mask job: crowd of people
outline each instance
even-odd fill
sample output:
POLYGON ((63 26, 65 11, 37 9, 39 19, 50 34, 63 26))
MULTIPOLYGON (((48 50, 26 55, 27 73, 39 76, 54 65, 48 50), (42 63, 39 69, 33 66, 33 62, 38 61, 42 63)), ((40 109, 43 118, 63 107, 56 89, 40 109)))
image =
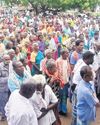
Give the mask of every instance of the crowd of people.
POLYGON ((0 14, 0 115, 2 121, 7 119, 8 125, 61 125, 60 115, 67 117, 68 109, 67 102, 69 98, 72 109, 72 118, 71 125, 89 125, 95 120, 96 116, 96 107, 100 106, 99 98, 100 100, 100 21, 98 17, 93 17, 89 15, 80 16, 71 14, 67 14, 51 15, 45 17, 40 15, 36 16, 36 15, 33 16, 31 12, 27 11, 23 13, 18 12, 17 14, 9 13, 9 14, 5 11, 0 14))

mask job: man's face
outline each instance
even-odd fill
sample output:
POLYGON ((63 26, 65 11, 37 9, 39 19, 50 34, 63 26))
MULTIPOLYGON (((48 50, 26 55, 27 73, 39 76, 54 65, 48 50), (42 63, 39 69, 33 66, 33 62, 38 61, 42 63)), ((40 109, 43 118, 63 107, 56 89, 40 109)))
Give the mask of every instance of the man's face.
POLYGON ((15 57, 15 51, 13 51, 10 53, 10 57, 13 58, 15 57))
POLYGON ((16 65, 16 67, 14 69, 16 73, 20 76, 23 76, 24 72, 24 67, 22 63, 20 62, 19 61, 16 65))
POLYGON ((94 35, 94 39, 97 40, 98 40, 99 36, 99 34, 95 34, 97 35, 94 35))
POLYGON ((93 63, 94 59, 94 57, 90 57, 88 60, 88 65, 93 63))
POLYGON ((38 84, 36 88, 36 91, 39 92, 43 92, 43 85, 42 84, 38 84))
POLYGON ((62 58, 66 60, 69 55, 67 51, 62 54, 62 58))
POLYGON ((10 63, 10 56, 5 56, 4 59, 4 64, 7 65, 10 63))
POLYGON ((88 82, 93 80, 93 74, 91 70, 87 72, 89 73, 87 75, 86 73, 85 80, 88 82))
POLYGON ((83 42, 81 42, 78 47, 78 50, 81 51, 83 50, 83 44, 84 46, 83 42))

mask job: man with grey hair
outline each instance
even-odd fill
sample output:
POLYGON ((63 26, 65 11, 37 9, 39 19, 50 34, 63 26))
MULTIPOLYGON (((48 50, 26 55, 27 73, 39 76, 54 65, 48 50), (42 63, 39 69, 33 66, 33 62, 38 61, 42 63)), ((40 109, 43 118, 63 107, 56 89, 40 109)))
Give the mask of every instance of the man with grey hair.
POLYGON ((4 106, 5 108, 6 103, 8 100, 8 91, 9 93, 8 86, 8 82, 9 70, 10 56, 8 55, 4 55, 3 58, 3 62, 0 63, 0 106, 1 120, 5 120, 6 116, 5 115, 4 106))
POLYGON ((38 124, 41 125, 51 125, 56 121, 56 117, 53 111, 53 109, 57 106, 58 100, 54 93, 50 87, 50 86, 46 84, 46 81, 45 76, 41 75, 34 75, 33 78, 34 81, 35 79, 36 87, 36 92, 35 92, 30 100, 31 101, 37 116, 38 120, 38 124))

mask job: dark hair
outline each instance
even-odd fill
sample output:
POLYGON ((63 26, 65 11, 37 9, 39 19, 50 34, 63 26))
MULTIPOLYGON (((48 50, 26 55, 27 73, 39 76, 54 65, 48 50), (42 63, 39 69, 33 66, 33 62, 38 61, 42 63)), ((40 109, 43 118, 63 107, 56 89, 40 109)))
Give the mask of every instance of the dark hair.
POLYGON ((23 64, 25 60, 25 58, 22 58, 20 60, 23 64))
POLYGON ((95 35, 99 35, 99 31, 97 31, 93 34, 95 35))
POLYGON ((15 46, 14 46, 13 49, 15 52, 17 47, 15 46))
POLYGON ((82 44, 83 42, 84 41, 80 39, 76 41, 75 44, 77 46, 79 46, 81 42, 82 44))
POLYGON ((86 51, 88 52, 83 53, 83 60, 87 60, 87 59, 95 57, 94 56, 94 54, 90 51, 86 51))
POLYGON ((69 52, 68 49, 61 49, 60 54, 61 52, 61 56, 62 55, 67 52, 69 52))
POLYGON ((20 94, 25 97, 28 98, 30 98, 33 94, 35 91, 35 84, 29 83, 25 83, 27 84, 22 84, 20 90, 20 94))
POLYGON ((11 41, 6 44, 6 49, 12 49, 9 47, 9 43, 13 43, 11 41))
POLYGON ((88 75, 88 74, 91 69, 89 66, 83 66, 80 71, 80 74, 82 78, 86 75, 88 75))

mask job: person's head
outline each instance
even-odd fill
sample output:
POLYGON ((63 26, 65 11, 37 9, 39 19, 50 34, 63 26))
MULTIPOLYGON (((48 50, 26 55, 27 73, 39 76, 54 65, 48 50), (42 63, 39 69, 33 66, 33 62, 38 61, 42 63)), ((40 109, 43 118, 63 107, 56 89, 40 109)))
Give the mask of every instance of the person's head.
POLYGON ((24 66, 28 65, 28 60, 25 58, 21 58, 20 60, 24 66))
POLYGON ((43 39, 43 35, 39 35, 38 38, 39 41, 42 41, 43 39))
POLYGON ((99 36, 99 32, 97 30, 94 35, 94 39, 97 40, 98 40, 99 36))
POLYGON ((57 70, 56 64, 55 60, 51 59, 47 61, 46 65, 47 71, 50 73, 48 74, 54 75, 57 70))
POLYGON ((46 83, 46 80, 44 75, 34 75, 33 78, 34 82, 35 80, 36 88, 37 93, 38 92, 42 92, 44 87, 46 83))
POLYGON ((38 52, 39 48, 39 47, 38 43, 33 43, 32 48, 33 46, 33 51, 38 52))
POLYGON ((19 61, 13 61, 12 65, 13 67, 13 69, 16 73, 17 74, 22 77, 23 77, 24 73, 24 68, 23 64, 19 61))
POLYGON ((15 54, 19 54, 20 52, 20 48, 17 46, 12 48, 15 50, 15 54))
POLYGON ((48 58, 46 59, 51 59, 53 56, 52 50, 50 49, 46 49, 45 52, 45 56, 48 58))
POLYGON ((14 44, 10 41, 9 41, 6 46, 6 49, 12 49, 13 45, 14 44))
POLYGON ((6 54, 6 55, 3 56, 3 61, 5 65, 9 65, 10 61, 10 56, 6 54))
POLYGON ((30 80, 28 81, 24 84, 22 84, 19 92, 21 95, 28 99, 32 97, 32 96, 35 91, 35 85, 32 79, 30 82, 30 80), (32 81, 32 82, 31 83, 31 81, 32 81))
POLYGON ((94 80, 93 79, 93 73, 90 67, 88 66, 83 66, 80 71, 80 74, 83 80, 87 82, 94 80))
POLYGON ((95 43, 95 51, 98 52, 100 51, 100 42, 96 42, 98 43, 95 43))
POLYGON ((10 36, 10 41, 14 42, 15 41, 15 37, 14 36, 10 36))
POLYGON ((15 51, 12 49, 11 48, 8 52, 8 53, 10 57, 12 61, 15 56, 15 51))
POLYGON ((88 52, 83 53, 83 61, 88 65, 92 64, 94 60, 94 54, 90 51, 86 51, 88 52))
POLYGON ((80 52, 83 50, 83 44, 84 44, 83 40, 78 40, 75 42, 76 50, 80 52))
POLYGON ((61 51, 61 55, 64 60, 66 60, 68 57, 69 56, 68 52, 69 54, 68 49, 62 49, 61 51))

